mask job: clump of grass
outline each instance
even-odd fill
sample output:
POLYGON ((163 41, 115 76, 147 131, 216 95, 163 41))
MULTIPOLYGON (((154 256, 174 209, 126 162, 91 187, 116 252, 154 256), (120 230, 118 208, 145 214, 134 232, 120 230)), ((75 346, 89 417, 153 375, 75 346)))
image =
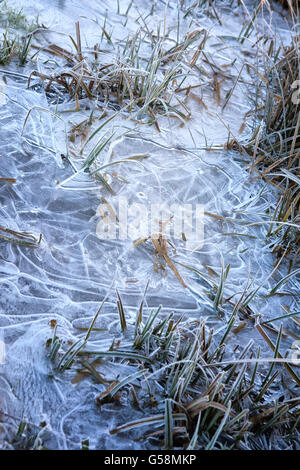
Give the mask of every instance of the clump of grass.
POLYGON ((29 53, 31 40, 32 36, 31 35, 24 37, 26 38, 20 39, 16 34, 11 34, 7 31, 2 34, 2 39, 0 36, 0 65, 7 65, 15 58, 19 59, 20 64, 24 65, 27 59, 29 53))
POLYGON ((1 4, 0 19, 0 26, 5 29, 5 31, 0 39, 0 65, 6 65, 11 62, 14 58, 18 58, 21 65, 24 65, 27 59, 33 34, 40 28, 39 20, 38 16, 30 22, 23 13, 22 9, 17 9, 10 7, 6 1, 0 3, 1 4))
POLYGON ((13 57, 18 55, 19 51, 18 43, 16 37, 12 38, 9 37, 8 32, 6 32, 2 34, 2 39, 0 39, 0 63, 1 65, 5 65, 9 63, 12 59, 13 57))
POLYGON ((22 9, 18 10, 9 6, 6 2, 1 2, 1 8, 0 19, 1 25, 2 25, 7 28, 10 27, 10 28, 19 29, 27 29, 28 25, 27 19, 26 18, 22 11, 22 9))
POLYGON ((38 16, 30 22, 28 20, 24 14, 22 9, 17 9, 10 6, 6 1, 1 1, 0 21, 0 25, 6 29, 21 30, 25 32, 30 33, 34 31, 35 29, 39 27, 39 20, 38 16))
MULTIPOLYGON (((101 310, 102 303, 84 338, 74 342, 65 353, 56 349, 64 344, 58 340, 56 326, 52 338, 49 342, 51 359, 57 363, 55 370, 57 374, 80 364, 79 374, 90 375, 99 383, 103 385, 103 389, 96 399, 98 405, 118 401, 120 392, 127 393, 135 409, 144 411, 143 417, 129 422, 124 422, 110 430, 110 434, 142 429, 151 426, 151 430, 139 434, 138 440, 153 439, 167 449, 179 448, 198 449, 250 449, 262 435, 271 441, 272 432, 285 437, 288 447, 297 446, 297 428, 300 400, 287 392, 284 401, 272 398, 273 390, 277 390, 279 379, 284 380, 282 365, 298 385, 299 379, 286 358, 280 352, 283 330, 281 325, 275 342, 266 333, 267 325, 257 324, 256 329, 272 350, 271 357, 260 357, 260 350, 254 351, 255 341, 251 341, 243 347, 237 347, 234 339, 239 331, 233 332, 233 322, 228 321, 228 330, 222 338, 213 328, 209 328, 204 318, 197 320, 187 320, 173 313, 164 314, 160 306, 147 314, 143 310, 147 288, 136 314, 135 325, 126 321, 126 309, 117 290, 117 302, 120 319, 120 334, 123 335, 126 329, 127 346, 122 349, 121 338, 106 351, 99 351, 88 345, 89 335, 97 333, 96 322, 101 310), (134 373, 109 381, 96 369, 101 366, 99 359, 118 362, 118 370, 122 371, 122 364, 135 364, 137 369, 134 373), (132 346, 128 345, 128 334, 132 334, 132 346), (263 364, 264 372, 259 370, 263 364), (226 361, 227 347, 229 355, 226 361), (249 444, 249 435, 253 442, 249 444)), ((232 316, 244 310, 241 299, 234 308, 232 316)))
POLYGON ((264 82, 265 93, 262 99, 260 110, 257 114, 260 123, 246 149, 253 159, 251 169, 266 181, 272 184, 278 191, 278 201, 271 219, 275 224, 270 226, 268 233, 268 238, 273 241, 274 250, 280 257, 284 252, 286 256, 292 255, 296 259, 300 251, 300 181, 299 164, 300 136, 299 132, 300 124, 300 109, 297 91, 299 84, 300 45, 296 40, 291 47, 284 49, 282 58, 276 60, 265 73, 264 82))
MULTIPOLYGON (((183 60, 184 55, 190 46, 203 35, 203 30, 197 30, 187 33, 182 42, 178 43, 173 47, 168 46, 168 40, 158 31, 156 36, 151 36, 151 52, 148 59, 142 58, 140 50, 143 40, 139 31, 132 38, 128 38, 124 46, 116 54, 112 63, 107 64, 99 62, 98 58, 99 54, 98 46, 93 47, 88 57, 84 55, 81 47, 80 24, 76 22, 76 41, 70 37, 77 53, 71 53, 56 46, 51 46, 46 50, 67 60, 69 65, 51 75, 40 74, 36 71, 32 73, 38 76, 47 83, 46 92, 54 84, 65 90, 73 98, 87 97, 91 99, 98 98, 105 99, 109 102, 112 97, 124 106, 129 106, 130 110, 139 109, 137 119, 147 114, 152 121, 156 121, 156 116, 159 111, 169 115, 174 115, 182 119, 187 119, 190 115, 185 105, 179 101, 178 97, 174 100, 175 91, 178 87, 178 80, 182 84, 190 72, 190 67, 186 65, 183 60)), ((201 49, 206 41, 203 40, 198 48, 197 58, 201 49)))

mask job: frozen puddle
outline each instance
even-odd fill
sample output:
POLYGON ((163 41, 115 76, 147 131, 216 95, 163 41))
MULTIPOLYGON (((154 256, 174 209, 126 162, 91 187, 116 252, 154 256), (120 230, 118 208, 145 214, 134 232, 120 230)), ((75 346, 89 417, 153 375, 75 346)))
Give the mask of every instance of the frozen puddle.
MULTIPOLYGON (((95 326, 101 329, 92 336, 92 345, 99 350, 108 350, 113 341, 122 340, 121 347, 131 344, 130 333, 121 334, 115 291, 118 287, 126 313, 128 324, 132 326, 148 280, 149 287, 145 303, 145 313, 162 304, 162 315, 173 310, 194 320, 206 316, 208 324, 223 331, 224 323, 213 310, 207 295, 207 284, 194 272, 181 265, 193 267, 209 277, 209 269, 220 274, 223 254, 225 266, 231 264, 224 295, 242 292, 249 276, 257 286, 264 281, 272 270, 275 260, 265 242, 267 225, 245 227, 244 222, 262 222, 271 196, 262 182, 251 180, 244 158, 237 152, 203 150, 207 146, 217 146, 226 142, 228 135, 227 123, 234 135, 238 134, 244 114, 249 110, 246 83, 244 89, 240 85, 223 113, 213 93, 206 87, 203 98, 208 108, 207 112, 196 102, 189 103, 193 118, 182 127, 178 120, 162 118, 160 134, 153 126, 136 126, 124 118, 118 117, 118 126, 131 127, 131 133, 116 140, 103 157, 103 164, 137 155, 147 155, 145 159, 129 164, 116 165, 109 171, 115 195, 111 195, 101 185, 89 190, 77 190, 95 185, 87 175, 60 187, 60 183, 72 175, 72 167, 60 155, 65 154, 64 123, 52 114, 58 112, 67 126, 81 121, 89 115, 88 104, 83 103, 80 113, 61 112, 75 107, 72 103, 55 105, 47 99, 38 79, 34 78, 32 87, 27 89, 25 80, 7 73, 4 98, 0 107, 1 176, 16 178, 16 184, 0 184, 0 225, 14 230, 42 234, 41 244, 35 248, 0 241, 0 339, 6 346, 6 357, 0 364, 0 399, 1 417, 0 440, 7 449, 21 419, 26 419, 33 434, 40 432, 45 447, 52 449, 79 449, 83 440, 89 439, 91 449, 139 449, 151 446, 148 441, 134 441, 135 432, 109 435, 109 430, 115 426, 145 415, 132 407, 127 396, 123 394, 120 402, 96 406, 96 396, 106 388, 89 377, 74 384, 74 369, 54 376, 45 341, 52 337, 54 319, 58 326, 58 336, 66 341, 74 341, 84 334, 82 328, 88 328, 104 296, 109 295, 95 326), (188 288, 184 288, 170 268, 155 272, 152 241, 133 246, 132 240, 99 240, 96 233, 100 217, 98 208, 105 198, 111 206, 117 207, 119 197, 125 197, 129 205, 140 203, 148 206, 155 203, 204 205, 205 212, 234 219, 234 223, 206 215, 204 221, 204 245, 198 250, 187 250, 184 239, 176 240, 174 249, 170 247, 169 252, 188 288), (24 121, 33 106, 22 133, 24 121)), ((128 24, 124 27, 124 17, 117 14, 115 2, 109 0, 91 8, 90 2, 56 1, 46 8, 44 1, 24 2, 24 11, 32 15, 40 9, 40 20, 55 32, 42 34, 61 41, 55 31, 74 32, 74 23, 79 17, 85 42, 92 44, 99 39, 92 22, 83 17, 104 19, 106 9, 116 12, 109 15, 107 27, 124 38, 128 31, 135 31, 137 11, 147 12, 146 2, 135 2, 137 9, 130 12, 128 24)), ((100 373, 109 380, 125 377, 135 372, 135 365, 103 362, 100 373)), ((234 15, 232 28, 225 22, 223 28, 213 19, 208 18, 210 33, 224 42, 229 33, 236 36, 241 28, 241 19, 234 15)), ((261 299, 254 302, 255 312, 269 319, 281 311, 279 298, 261 299)), ((226 48, 215 56, 218 61, 229 61, 234 46, 229 38, 226 48)), ((148 23, 153 25, 166 9, 164 2, 154 2, 154 15, 148 23)), ((252 336, 252 326, 247 326, 239 336, 240 343, 245 345, 252 336)), ((169 2, 169 26, 176 24, 175 2, 169 2)), ((295 277, 289 281, 289 292, 299 293, 299 284, 295 277)), ((296 296, 284 300, 292 311, 298 311, 296 296)), ((271 279, 265 283, 262 293, 267 293, 275 281, 271 279)), ((40 71, 47 66, 43 55, 37 67, 40 71)), ((241 61, 241 52, 237 50, 237 62, 241 61)), ((271 354, 262 342, 262 351, 271 354)), ((188 27, 188 19, 182 19, 184 27, 188 27)), ((30 68, 27 64, 25 74, 29 76, 30 68)), ((213 39, 208 52, 213 53, 213 39)), ((20 7, 23 2, 10 2, 20 7)), ((126 3, 120 2, 123 12, 126 3)), ((206 24, 201 16, 197 21, 206 24)), ((223 14, 231 17, 228 10, 223 14)))

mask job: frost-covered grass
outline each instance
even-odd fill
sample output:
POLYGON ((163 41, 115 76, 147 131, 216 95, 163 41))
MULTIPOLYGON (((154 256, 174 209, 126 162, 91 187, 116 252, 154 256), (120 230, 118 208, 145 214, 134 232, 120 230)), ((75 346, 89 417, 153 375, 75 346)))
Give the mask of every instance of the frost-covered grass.
MULTIPOLYGON (((201 266, 175 265, 168 256, 167 243, 153 242, 153 251, 165 268, 170 268, 185 289, 180 271, 186 268, 207 285, 207 304, 219 322, 215 328, 209 325, 206 318, 190 319, 177 313, 165 314, 162 306, 145 311, 146 289, 134 322, 130 322, 120 292, 116 290, 116 302, 120 323, 119 335, 109 348, 99 351, 94 344, 94 338, 101 333, 97 327, 106 298, 101 304, 87 330, 71 343, 60 337, 60 326, 52 322, 53 334, 44 347, 55 379, 69 372, 77 383, 86 377, 104 387, 96 399, 99 408, 107 403, 119 403, 126 394, 128 406, 140 413, 140 418, 124 421, 120 412, 118 425, 110 429, 111 435, 130 431, 132 439, 151 442, 166 449, 180 448, 195 449, 265 449, 272 448, 291 449, 300 447, 299 364, 289 357, 294 342, 299 340, 299 312, 291 310, 285 305, 268 320, 264 320, 253 308, 253 303, 258 297, 265 300, 287 294, 280 289, 299 274, 299 211, 300 191, 299 168, 299 110, 291 101, 290 85, 299 75, 299 47, 294 43, 289 51, 276 48, 273 42, 265 39, 263 57, 269 56, 268 67, 263 71, 253 66, 256 77, 252 85, 254 90, 261 93, 253 111, 258 129, 247 143, 234 138, 223 145, 222 150, 237 149, 248 158, 249 173, 255 172, 279 194, 278 204, 266 223, 270 227, 266 240, 266 248, 271 238, 279 259, 265 281, 258 286, 248 280, 242 292, 224 295, 231 267, 222 263, 220 274, 210 271, 204 275, 201 266), (101 363, 135 366, 135 373, 109 381, 101 372, 101 363), (285 263, 288 273, 274 283, 266 293, 264 286, 285 263), (250 329, 249 341, 239 349, 239 335, 246 328, 250 329), (263 353, 255 341, 258 336, 270 354, 263 353), (257 75, 262 79, 257 88, 257 75)), ((189 99, 203 102, 193 81, 201 72, 201 60, 212 68, 211 86, 221 107, 221 83, 218 79, 215 66, 204 53, 207 34, 203 29, 190 29, 180 41, 180 30, 174 44, 158 30, 154 33, 139 31, 122 44, 109 63, 101 62, 102 49, 96 45, 83 49, 79 23, 76 23, 76 40, 72 36, 73 52, 52 44, 42 51, 65 61, 63 67, 57 66, 49 75, 33 70, 32 74, 40 78, 48 94, 73 101, 75 109, 80 110, 80 100, 86 98, 105 105, 103 115, 92 133, 93 115, 89 115, 84 122, 69 129, 68 138, 71 143, 81 142, 73 159, 66 155, 74 173, 59 185, 63 188, 80 173, 87 172, 112 195, 113 191, 105 177, 104 171, 125 161, 118 160, 104 165, 100 158, 115 137, 114 119, 121 113, 139 125, 144 118, 160 132, 159 119, 176 115, 183 125, 190 116, 189 99), (144 41, 150 51, 146 59, 141 51, 144 41), (115 114, 105 117, 117 105, 115 114)), ((37 430, 24 420, 20 424, 13 445, 17 448, 43 448, 42 427, 37 430)), ((38 248, 38 241, 30 234, 0 228, 7 235, 0 237, 7 242, 21 243, 38 248)), ((242 44, 247 44, 262 10, 261 5, 251 13, 237 39, 242 44)), ((217 1, 197 2, 194 8, 186 8, 185 17, 192 16, 196 7, 205 7, 222 24, 222 13, 217 1)), ((10 15, 10 23, 25 30, 26 18, 16 12, 10 15)), ((222 104, 225 109, 240 78, 239 70, 222 104)), ((7 58, 13 57, 14 44, 6 40, 7 58)), ((111 45, 112 39, 104 24, 102 28, 104 41, 111 45)), ((126 159, 126 163, 149 157, 140 155, 126 159)), ((209 214, 221 222, 227 221, 224 215, 209 214)))
MULTIPOLYGON (((96 398, 99 407, 108 402, 118 402, 125 390, 134 409, 146 411, 146 416, 130 422, 124 422, 120 419, 120 425, 110 430, 111 434, 138 429, 139 440, 151 439, 158 443, 163 442, 166 449, 182 447, 190 449, 244 449, 259 448, 261 440, 272 447, 293 448, 299 444, 299 434, 297 429, 299 421, 299 398, 283 391, 286 396, 283 400, 270 400, 273 388, 282 372, 282 368, 286 370, 285 375, 291 379, 291 387, 297 389, 300 383, 295 367, 280 353, 283 330, 282 324, 277 330, 278 321, 283 317, 264 323, 256 320, 249 305, 245 306, 246 291, 232 308, 232 313, 222 336, 207 326, 204 318, 191 321, 175 314, 161 315, 161 306, 146 316, 143 310, 144 298, 137 312, 135 325, 127 325, 126 314, 120 296, 117 292, 121 331, 128 337, 129 331, 132 338, 131 347, 122 348, 113 344, 108 351, 97 351, 88 341, 104 303, 102 303, 85 336, 63 353, 59 352, 62 344, 58 337, 55 325, 52 339, 47 344, 50 358, 53 362, 56 373, 63 373, 67 368, 77 369, 78 378, 82 374, 88 374, 96 381, 105 385, 105 390, 96 398), (228 358, 227 347, 231 351, 241 329, 246 325, 249 321, 270 347, 269 357, 260 357, 260 348, 255 352, 252 338, 241 352, 228 358), (135 363, 138 371, 122 380, 107 381, 99 373, 94 365, 100 359, 123 363, 135 363), (274 342, 269 335, 276 333, 274 342)), ((222 312, 229 299, 220 304, 219 289, 213 294, 216 311, 222 312)))
MULTIPOLYGON (((257 91, 256 114, 256 122, 257 126, 251 141, 246 147, 252 159, 251 171, 255 173, 273 187, 278 196, 278 203, 273 209, 272 219, 275 224, 270 226, 266 239, 272 241, 273 251, 278 257, 285 256, 290 260, 290 270, 293 264, 298 264, 300 249, 300 234, 299 230, 300 214, 300 193, 299 152, 300 148, 299 127, 299 105, 298 101, 300 52, 298 38, 292 38, 292 43, 289 47, 285 48, 277 44, 275 38, 270 39, 265 54, 266 59, 263 80, 259 80, 257 91)), ((294 27, 297 28, 298 18, 296 10, 292 14, 294 27)))
POLYGON ((97 44, 89 47, 89 53, 84 55, 81 48, 81 36, 79 23, 76 22, 76 40, 71 37, 76 52, 70 53, 54 44, 49 47, 48 52, 67 59, 68 66, 48 75, 34 71, 31 75, 38 75, 46 84, 46 90, 50 90, 54 84, 68 93, 72 97, 78 99, 86 97, 92 100, 99 99, 107 99, 108 103, 113 99, 130 111, 139 110, 135 118, 140 119, 145 115, 157 124, 156 114, 174 115, 183 120, 189 119, 189 111, 176 95, 196 64, 198 58, 205 44, 206 37, 204 29, 196 29, 187 33, 181 42, 173 41, 174 45, 170 47, 170 39, 161 32, 159 26, 155 35, 138 30, 133 37, 129 36, 122 46, 111 55, 109 64, 104 64, 100 59, 102 55, 97 44), (197 49, 189 63, 186 56, 189 48, 195 41, 199 42, 197 49), (143 58, 141 54, 142 44, 148 41, 150 49, 148 59, 143 58))
POLYGON ((38 16, 32 21, 28 21, 25 14, 24 14, 22 9, 13 8, 7 1, 3 0, 0 3, 0 24, 2 28, 16 30, 20 30, 29 33, 34 31, 39 25, 38 16))
POLYGON ((34 21, 29 22, 23 13, 21 8, 20 10, 11 7, 6 1, 0 1, 0 28, 5 31, 0 36, 0 65, 8 65, 14 58, 18 58, 20 64, 24 65, 27 59, 30 48, 31 39, 34 32, 39 26, 38 16, 34 21))
POLYGON ((30 47, 31 36, 21 39, 16 35, 10 33, 7 31, 2 34, 0 38, 0 65, 8 65, 15 57, 19 60, 20 65, 24 65, 27 59, 30 47))

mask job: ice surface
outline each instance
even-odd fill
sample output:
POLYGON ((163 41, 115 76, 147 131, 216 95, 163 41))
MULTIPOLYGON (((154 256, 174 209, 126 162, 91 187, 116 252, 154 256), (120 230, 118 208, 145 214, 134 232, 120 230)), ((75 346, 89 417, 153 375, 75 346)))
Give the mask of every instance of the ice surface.
MULTIPOLYGON (((183 126, 176 120, 160 119, 161 134, 153 127, 141 126, 129 136, 120 138, 103 157, 103 163, 107 163, 113 154, 118 160, 133 155, 148 154, 148 158, 137 164, 124 164, 112 168, 127 182, 112 180, 117 195, 109 197, 100 185, 91 191, 75 189, 95 185, 86 174, 80 183, 73 180, 68 191, 57 184, 73 174, 70 165, 60 157, 65 152, 64 127, 53 114, 57 108, 47 100, 42 86, 26 87, 26 80, 7 74, 6 102, 0 106, 1 176, 16 178, 16 184, 0 184, 0 224, 16 231, 25 231, 43 235, 41 245, 35 249, 0 241, 0 278, 1 282, 0 313, 0 328, 6 344, 6 363, 0 366, 0 407, 5 416, 1 431, 3 447, 8 447, 18 419, 25 417, 35 430, 44 421, 49 424, 42 433, 45 446, 55 449, 80 448, 82 439, 90 438, 90 448, 142 448, 148 444, 133 441, 130 433, 110 436, 109 431, 113 426, 144 415, 124 402, 120 404, 106 404, 99 410, 94 399, 105 387, 87 379, 73 386, 74 370, 54 378, 45 345, 52 332, 49 320, 57 320, 59 337, 71 341, 83 333, 77 328, 88 328, 104 295, 109 296, 96 326, 104 330, 93 336, 94 346, 108 350, 114 338, 121 338, 114 287, 118 287, 130 323, 133 319, 148 280, 150 284, 146 301, 146 309, 162 304, 165 312, 175 310, 193 318, 206 316, 209 323, 224 327, 209 307, 205 283, 189 270, 180 267, 180 272, 189 287, 184 289, 170 269, 165 277, 153 271, 153 251, 151 243, 134 247, 131 240, 98 240, 96 231, 99 215, 97 209, 104 195, 113 206, 120 195, 126 197, 130 203, 141 202, 148 205, 155 202, 203 204, 206 212, 259 223, 271 197, 261 182, 251 179, 242 156, 234 152, 202 150, 207 145, 217 146, 226 142, 228 135, 227 123, 233 135, 238 133, 244 114, 250 109, 247 84, 239 85, 224 112, 217 106, 215 96, 208 86, 203 88, 203 98, 208 108, 207 112, 197 101, 190 103, 193 118, 183 126), (25 126, 22 130, 26 115, 33 107, 25 126)), ((206 216, 205 221, 205 244, 199 251, 187 251, 183 240, 176 241, 176 253, 172 253, 172 260, 201 269, 204 264, 220 273, 221 253, 231 268, 227 283, 228 294, 243 291, 249 274, 258 286, 272 270, 274 259, 265 243, 266 225, 246 227, 206 216), (223 235, 234 231, 247 236, 223 235)), ((149 13, 149 2, 136 1, 125 28, 124 17, 117 14, 117 3, 112 0, 98 2, 67 0, 49 2, 29 0, 10 2, 20 7, 30 16, 40 12, 40 21, 52 30, 43 36, 62 42, 58 32, 68 34, 74 30, 74 22, 79 19, 84 40, 88 45, 98 42, 101 32, 91 20, 103 20, 106 11, 110 12, 107 25, 119 39, 136 30, 138 12, 149 13)), ((239 33, 243 19, 225 8, 222 27, 214 19, 199 16, 196 21, 210 30, 211 36, 207 50, 217 63, 231 62, 237 56, 237 70, 243 59, 243 48, 238 49, 232 37, 239 33)), ((149 21, 149 28, 161 19, 166 8, 168 25, 172 29, 177 21, 176 2, 158 2, 149 21)), ((103 363, 100 373, 109 378, 122 377, 134 372, 134 366, 103 363)), ((279 305, 277 299, 262 300, 255 305, 256 312, 269 318, 279 305)), ((83 107, 81 112, 61 115, 67 125, 85 119, 87 111, 83 107)), ((293 278, 288 285, 291 292, 299 292, 299 284, 293 278)), ((241 334, 241 343, 247 343, 250 331, 247 327, 241 334)), ((296 301, 287 299, 291 309, 297 310, 296 301)), ((120 126, 129 126, 128 121, 120 119, 120 126)), ((120 1, 122 14, 128 3, 120 1)), ((42 59, 37 64, 41 71, 45 65, 42 59)), ((277 27, 284 33, 284 22, 277 27)), ((65 103, 56 110, 63 111, 65 103)), ((187 19, 182 28, 188 28, 187 19)), ((27 65, 26 76, 31 72, 27 65)))

